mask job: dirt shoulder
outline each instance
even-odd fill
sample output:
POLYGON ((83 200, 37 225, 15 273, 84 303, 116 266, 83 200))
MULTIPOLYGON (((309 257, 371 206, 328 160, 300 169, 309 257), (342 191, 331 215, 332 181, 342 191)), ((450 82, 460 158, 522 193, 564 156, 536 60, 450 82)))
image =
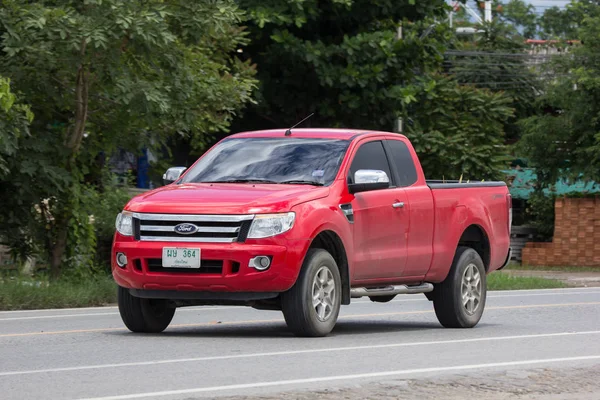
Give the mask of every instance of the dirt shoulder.
POLYGON ((597 378, 600 374, 600 365, 583 368, 518 370, 506 372, 466 374, 455 375, 434 379, 400 380, 390 380, 379 383, 372 383, 345 388, 334 387, 328 390, 290 392, 269 396, 248 396, 228 397, 224 399, 237 400, 277 400, 282 399, 305 400, 320 399, 318 400, 407 399, 434 400, 440 399, 459 400, 470 398, 493 400, 518 399, 525 400, 559 400, 567 399, 595 400, 600 398, 600 383, 597 378))

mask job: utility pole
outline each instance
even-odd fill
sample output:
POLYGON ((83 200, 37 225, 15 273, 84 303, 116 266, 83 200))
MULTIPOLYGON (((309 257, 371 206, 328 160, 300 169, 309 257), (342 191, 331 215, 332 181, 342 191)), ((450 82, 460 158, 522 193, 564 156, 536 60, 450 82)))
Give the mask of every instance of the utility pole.
MULTIPOLYGON (((403 122, 401 117, 397 117, 396 121, 394 121, 394 129, 393 127, 394 132, 398 133, 402 133, 402 130, 403 122)), ((400 22, 397 28, 396 35, 396 40, 402 40, 403 38, 402 22, 400 22)))
POLYGON ((492 2, 490 1, 485 1, 484 16, 485 23, 486 22, 491 22, 492 20, 492 2))

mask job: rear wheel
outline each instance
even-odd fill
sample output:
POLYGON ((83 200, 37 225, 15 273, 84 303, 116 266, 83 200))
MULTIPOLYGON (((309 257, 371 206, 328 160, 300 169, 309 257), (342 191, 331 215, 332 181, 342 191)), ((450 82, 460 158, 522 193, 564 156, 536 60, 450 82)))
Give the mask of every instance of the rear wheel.
POLYGON ((325 336, 330 333, 336 323, 339 313, 341 301, 341 280, 338 268, 334 259, 327 251, 320 249, 310 249, 307 254, 301 271, 295 284, 290 290, 281 295, 282 310, 288 327, 298 336, 307 336, 312 337, 325 336))
POLYGON ((439 322, 446 328, 470 328, 476 326, 481 318, 485 306, 487 290, 486 283, 486 272, 482 259, 474 249, 467 247, 459 247, 456 252, 451 269, 445 281, 440 284, 436 285, 433 295, 434 309, 439 322))
POLYGON ((142 333, 159 333, 166 329, 170 323, 175 313, 175 308, 171 307, 168 300, 160 299, 144 299, 135 297, 131 295, 128 289, 119 287, 118 292, 118 301, 119 311, 123 321, 127 328, 133 332, 142 333))

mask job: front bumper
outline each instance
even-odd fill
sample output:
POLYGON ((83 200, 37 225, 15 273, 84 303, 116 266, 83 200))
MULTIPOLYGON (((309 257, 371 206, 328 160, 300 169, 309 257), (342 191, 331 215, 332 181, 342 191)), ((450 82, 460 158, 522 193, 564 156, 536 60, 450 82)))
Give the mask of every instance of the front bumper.
POLYGON ((113 277, 118 285, 130 289, 153 291, 202 292, 283 292, 292 287, 295 282, 302 264, 304 254, 310 242, 303 240, 293 240, 281 239, 278 244, 272 240, 265 244, 231 243, 150 242, 130 240, 119 240, 118 233, 113 244, 111 257, 113 277), (162 247, 192 247, 201 249, 201 268, 197 270, 172 270, 162 267, 162 247), (260 255, 272 256, 271 266, 265 271, 259 271, 248 266, 250 259, 260 255), (115 256, 118 251, 127 255, 127 265, 123 268, 116 265, 115 256))

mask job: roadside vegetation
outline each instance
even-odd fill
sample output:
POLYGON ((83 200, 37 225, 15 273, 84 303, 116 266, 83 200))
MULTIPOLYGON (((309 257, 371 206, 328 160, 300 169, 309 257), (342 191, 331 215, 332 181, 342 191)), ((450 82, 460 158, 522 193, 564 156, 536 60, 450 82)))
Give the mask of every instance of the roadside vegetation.
POLYGON ((535 277, 522 277, 512 276, 508 273, 500 271, 491 273, 487 277, 488 290, 517 290, 538 289, 561 288, 569 287, 568 285, 558 280, 535 277))
POLYGON ((513 264, 509 264, 504 270, 508 271, 512 270, 517 271, 545 271, 568 272, 595 272, 600 273, 600 268, 596 267, 569 266, 532 266, 513 264))
MULTIPOLYGON (((600 5, 589 1, 575 0, 565 6, 539 9, 522 0, 494 4, 494 21, 479 25, 461 8, 454 15, 452 28, 448 22, 449 5, 443 0, 322 0, 221 0, 217 2, 169 0, 31 0, 3 0, 0 15, 0 244, 9 248, 11 263, 20 273, 0 282, 0 309, 96 305, 114 301, 107 275, 115 216, 131 196, 125 188, 132 180, 110 173, 110 157, 122 151, 140 155, 148 148, 160 158, 150 166, 150 177, 157 185, 166 165, 189 165, 215 141, 240 130, 288 127, 314 111, 306 126, 357 128, 400 131, 412 140, 429 179, 505 179, 504 172, 515 158, 525 159, 538 170, 538 180, 526 214, 545 240, 553 233, 552 186, 558 178, 600 179, 600 139, 596 127, 600 106, 600 69, 597 60, 600 49, 600 5), (525 40, 533 38, 551 39, 560 50, 568 49, 570 57, 542 57, 532 67, 525 40), (480 33, 458 34, 456 28, 474 28, 480 33)), ((549 287, 557 282, 492 274, 490 288, 522 288, 549 287)))
POLYGON ((51 281, 47 279, 7 278, 0 280, 0 310, 15 310, 82 307, 101 306, 116 303, 117 288, 112 278, 107 276, 97 276, 92 279, 75 282, 67 280, 51 281))
MULTIPOLYGON (((103 306, 116 303, 116 285, 111 277, 99 276, 85 281, 70 281, 66 280, 52 281, 45 279, 7 278, 0 280, 0 310, 19 310, 103 306)), ((488 290, 517 290, 555 288, 561 288, 568 287, 564 283, 556 280, 533 277, 514 277, 502 272, 496 272, 489 275, 487 279, 488 285, 488 290)))

